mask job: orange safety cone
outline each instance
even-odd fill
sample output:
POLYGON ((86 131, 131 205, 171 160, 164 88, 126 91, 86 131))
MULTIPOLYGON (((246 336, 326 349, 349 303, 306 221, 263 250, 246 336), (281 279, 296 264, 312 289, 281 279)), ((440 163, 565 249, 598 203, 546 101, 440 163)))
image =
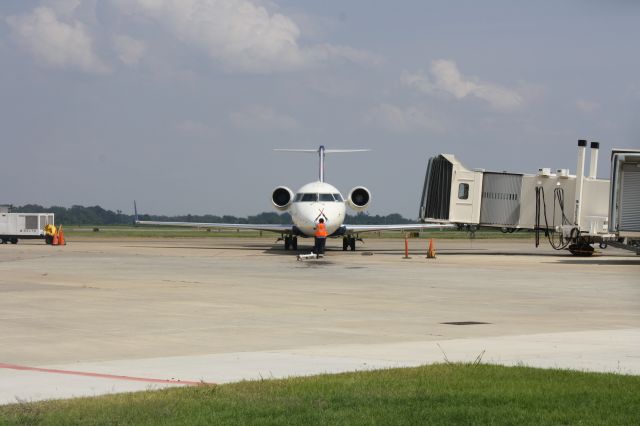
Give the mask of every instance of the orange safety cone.
POLYGON ((61 245, 66 245, 66 243, 62 226, 61 227, 60 225, 58 235, 59 233, 58 240, 58 244, 61 245))
POLYGON ((57 231, 55 234, 54 232, 52 243, 53 246, 59 245, 59 239, 57 231))
POLYGON ((411 257, 409 257, 408 244, 408 238, 406 234, 405 236, 405 254, 403 258, 404 259, 411 259, 411 257))
POLYGON ((427 258, 429 259, 436 258, 436 255, 435 246, 433 242, 433 239, 430 239, 429 246, 427 254, 427 258))

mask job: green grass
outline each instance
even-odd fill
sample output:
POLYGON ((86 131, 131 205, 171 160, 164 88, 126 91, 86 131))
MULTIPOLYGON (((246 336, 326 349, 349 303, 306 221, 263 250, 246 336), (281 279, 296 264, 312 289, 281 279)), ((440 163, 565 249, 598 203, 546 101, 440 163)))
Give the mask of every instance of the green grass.
POLYGON ((343 425, 449 424, 566 425, 640 425, 640 377, 518 367, 460 364, 437 364, 418 368, 395 369, 277 380, 256 381, 216 386, 191 387, 90 398, 22 404, 0 407, 0 424, 87 425, 139 424, 144 425, 207 425, 211 424, 274 425, 338 424, 343 425))
MULTIPOLYGON (((246 230, 211 230, 194 228, 143 226, 138 227, 128 226, 70 226, 63 226, 66 237, 107 238, 205 238, 228 237, 265 238, 272 239, 278 236, 278 233, 246 230), (100 231, 93 232, 94 227, 100 231)), ((475 233, 475 239, 504 239, 508 238, 533 239, 533 234, 525 231, 506 235, 498 230, 481 229, 475 233)), ((420 238, 427 239, 431 238, 446 239, 467 239, 471 237, 468 232, 455 230, 433 230, 420 233, 420 238)), ((397 232, 370 232, 361 234, 365 238, 403 238, 405 233, 397 232)))

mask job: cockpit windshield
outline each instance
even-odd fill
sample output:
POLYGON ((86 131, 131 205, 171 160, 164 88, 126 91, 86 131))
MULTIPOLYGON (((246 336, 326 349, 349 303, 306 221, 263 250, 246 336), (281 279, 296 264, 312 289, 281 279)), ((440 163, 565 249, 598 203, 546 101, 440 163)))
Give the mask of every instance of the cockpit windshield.
POLYGON ((342 202, 344 201, 340 194, 338 193, 333 194, 329 193, 323 193, 319 194, 315 193, 297 193, 294 199, 294 202, 342 202))

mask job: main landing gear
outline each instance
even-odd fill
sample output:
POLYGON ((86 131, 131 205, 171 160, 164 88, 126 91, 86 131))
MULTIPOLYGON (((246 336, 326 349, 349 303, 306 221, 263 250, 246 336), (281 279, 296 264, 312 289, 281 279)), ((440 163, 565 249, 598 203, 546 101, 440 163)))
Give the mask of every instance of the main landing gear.
POLYGON ((347 251, 347 249, 351 248, 351 251, 355 251, 356 247, 356 238, 351 236, 346 236, 344 237, 343 238, 343 251, 347 251))
POLYGON ((293 236, 285 236, 284 239, 284 246, 285 250, 297 250, 297 237, 293 236))

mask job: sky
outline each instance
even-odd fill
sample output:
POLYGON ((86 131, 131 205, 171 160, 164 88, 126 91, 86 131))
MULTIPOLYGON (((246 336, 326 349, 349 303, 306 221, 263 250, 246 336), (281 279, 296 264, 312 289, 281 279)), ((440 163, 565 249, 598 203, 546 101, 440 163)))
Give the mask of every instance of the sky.
POLYGON ((577 139, 601 142, 598 177, 608 178, 611 148, 640 148, 640 2, 630 0, 594 1, 451 1, 133 0, 6 0, 0 2, 0 149, 0 204, 93 205, 131 213, 134 198, 142 212, 157 214, 226 214, 244 216, 272 210, 270 195, 276 186, 285 185, 295 190, 318 177, 316 156, 272 151, 276 148, 371 148, 371 152, 327 155, 325 178, 347 195, 352 187, 363 185, 372 192, 371 214, 397 213, 416 219, 428 157, 443 153, 453 154, 468 168, 533 173, 542 167, 569 168, 575 174, 577 139))

